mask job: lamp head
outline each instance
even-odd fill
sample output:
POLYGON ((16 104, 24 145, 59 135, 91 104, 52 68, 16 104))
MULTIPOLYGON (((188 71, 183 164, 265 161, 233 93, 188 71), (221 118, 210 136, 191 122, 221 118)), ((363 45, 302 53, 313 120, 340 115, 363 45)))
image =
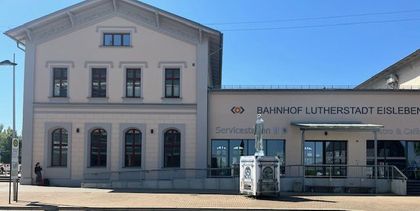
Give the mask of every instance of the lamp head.
POLYGON ((12 62, 9 60, 5 60, 1 62, 0 61, 0 66, 16 66, 17 64, 13 62, 12 62))

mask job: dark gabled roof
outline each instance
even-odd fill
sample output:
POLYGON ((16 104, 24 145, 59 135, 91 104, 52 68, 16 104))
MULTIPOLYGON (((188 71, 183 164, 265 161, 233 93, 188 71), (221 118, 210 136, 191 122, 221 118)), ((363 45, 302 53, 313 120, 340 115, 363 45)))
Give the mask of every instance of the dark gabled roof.
POLYGON ((362 83, 356 87, 354 88, 357 89, 363 89, 370 85, 376 81, 382 79, 387 76, 391 74, 396 73, 400 70, 401 70, 401 67, 412 62, 417 59, 420 58, 420 49, 419 49, 392 65, 380 72, 375 75, 362 83))

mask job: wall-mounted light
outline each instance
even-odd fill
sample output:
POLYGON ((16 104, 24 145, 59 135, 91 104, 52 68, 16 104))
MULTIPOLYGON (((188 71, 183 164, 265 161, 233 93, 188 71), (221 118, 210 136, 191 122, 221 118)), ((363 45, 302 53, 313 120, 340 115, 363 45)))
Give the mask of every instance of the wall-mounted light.
POLYGON ((326 136, 328 136, 328 131, 325 131, 324 134, 326 136))
POLYGON ((79 133, 80 131, 80 129, 78 127, 76 130, 76 133, 79 133))
POLYGON ((151 129, 150 132, 152 135, 154 133, 154 129, 151 129))

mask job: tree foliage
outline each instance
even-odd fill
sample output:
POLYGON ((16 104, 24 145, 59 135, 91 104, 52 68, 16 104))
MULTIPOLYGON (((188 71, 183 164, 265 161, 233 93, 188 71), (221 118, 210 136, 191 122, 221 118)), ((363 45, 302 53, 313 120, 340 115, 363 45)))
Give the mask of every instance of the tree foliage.
POLYGON ((13 136, 13 130, 10 128, 5 129, 3 125, 0 124, 0 163, 10 163, 11 151, 11 143, 13 136))

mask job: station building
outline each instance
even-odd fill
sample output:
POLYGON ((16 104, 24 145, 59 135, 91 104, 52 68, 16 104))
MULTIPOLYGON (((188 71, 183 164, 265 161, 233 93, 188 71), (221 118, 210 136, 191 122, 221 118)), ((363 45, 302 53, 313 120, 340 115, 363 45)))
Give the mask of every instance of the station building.
POLYGON ((4 33, 25 48, 24 107, 22 163, 22 184, 33 184, 35 179, 33 168, 38 161, 42 164, 44 177, 49 179, 52 185, 95 187, 234 190, 239 188, 238 178, 239 156, 254 154, 253 129, 257 113, 261 113, 265 121, 264 146, 266 155, 278 156, 282 163, 282 191, 345 191, 392 192, 400 194, 415 193, 420 164, 420 50, 415 52, 356 87, 342 89, 331 87, 280 87, 268 89, 264 87, 225 87, 221 86, 222 68, 223 36, 221 32, 135 0, 89 0, 61 10, 9 30, 4 33))

